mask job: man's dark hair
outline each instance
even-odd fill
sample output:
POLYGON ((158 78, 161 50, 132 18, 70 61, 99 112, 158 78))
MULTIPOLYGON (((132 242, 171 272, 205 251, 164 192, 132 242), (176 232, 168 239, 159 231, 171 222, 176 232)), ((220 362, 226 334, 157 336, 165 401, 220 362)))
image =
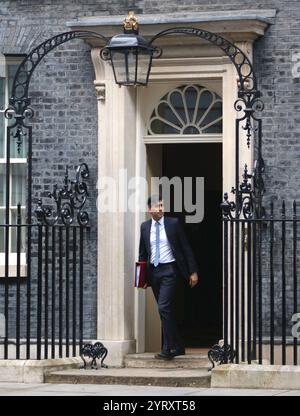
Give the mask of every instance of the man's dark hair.
POLYGON ((148 198, 147 203, 149 209, 155 204, 157 204, 163 200, 161 196, 157 195, 152 195, 148 198))

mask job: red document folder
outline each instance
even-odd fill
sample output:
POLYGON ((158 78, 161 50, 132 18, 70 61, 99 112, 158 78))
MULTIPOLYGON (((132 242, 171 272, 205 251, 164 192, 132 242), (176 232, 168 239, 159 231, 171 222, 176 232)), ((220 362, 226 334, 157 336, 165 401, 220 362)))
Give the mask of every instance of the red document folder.
POLYGON ((147 262, 145 261, 140 261, 135 263, 135 275, 134 286, 137 288, 143 288, 146 283, 147 267, 147 262))

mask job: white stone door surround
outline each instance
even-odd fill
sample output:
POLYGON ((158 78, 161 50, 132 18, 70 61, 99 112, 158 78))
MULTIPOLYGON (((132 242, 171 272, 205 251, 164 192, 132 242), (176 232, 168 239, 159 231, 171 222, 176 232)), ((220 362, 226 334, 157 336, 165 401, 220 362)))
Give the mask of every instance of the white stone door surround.
MULTIPOLYGON (((186 59, 165 59, 155 63, 149 85, 146 89, 120 88, 115 85, 111 70, 106 63, 101 65, 106 78, 97 82, 99 109, 99 143, 99 178, 107 176, 113 177, 120 186, 119 175, 123 169, 127 170, 128 180, 134 176, 146 177, 147 163, 146 144, 152 140, 146 134, 145 128, 155 104, 163 94, 177 84, 195 83, 206 86, 211 85, 220 90, 223 101, 223 191, 229 191, 235 182, 234 175, 235 171, 234 160, 235 148, 234 144, 236 112, 233 105, 237 95, 237 79, 235 69, 227 57, 216 58, 190 58, 187 66, 186 59), (102 92, 105 84, 105 100, 102 92)), ((114 362, 120 362, 125 352, 145 352, 145 292, 133 289, 132 281, 134 271, 133 267, 138 255, 140 225, 146 218, 145 214, 140 212, 101 213, 98 217, 98 336, 114 355, 114 362)), ((242 160, 249 160, 249 150, 245 148, 241 153, 242 160)), ((251 159, 247 163, 251 167, 251 159)))

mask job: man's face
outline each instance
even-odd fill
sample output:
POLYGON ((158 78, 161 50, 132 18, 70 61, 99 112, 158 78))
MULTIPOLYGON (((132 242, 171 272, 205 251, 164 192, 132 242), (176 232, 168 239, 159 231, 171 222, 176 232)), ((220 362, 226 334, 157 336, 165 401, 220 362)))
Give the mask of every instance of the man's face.
POLYGON ((159 201, 158 203, 154 203, 149 210, 149 208, 148 207, 148 211, 153 219, 156 221, 160 220, 164 214, 164 208, 163 201, 159 201))

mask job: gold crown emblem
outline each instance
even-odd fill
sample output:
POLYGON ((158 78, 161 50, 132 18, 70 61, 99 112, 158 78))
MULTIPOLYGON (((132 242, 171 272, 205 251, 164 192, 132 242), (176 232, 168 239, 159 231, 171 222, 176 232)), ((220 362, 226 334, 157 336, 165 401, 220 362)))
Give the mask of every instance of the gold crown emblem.
POLYGON ((130 11, 129 10, 128 15, 124 20, 124 30, 127 31, 138 31, 138 28, 139 26, 137 17, 134 15, 134 11, 130 11))

